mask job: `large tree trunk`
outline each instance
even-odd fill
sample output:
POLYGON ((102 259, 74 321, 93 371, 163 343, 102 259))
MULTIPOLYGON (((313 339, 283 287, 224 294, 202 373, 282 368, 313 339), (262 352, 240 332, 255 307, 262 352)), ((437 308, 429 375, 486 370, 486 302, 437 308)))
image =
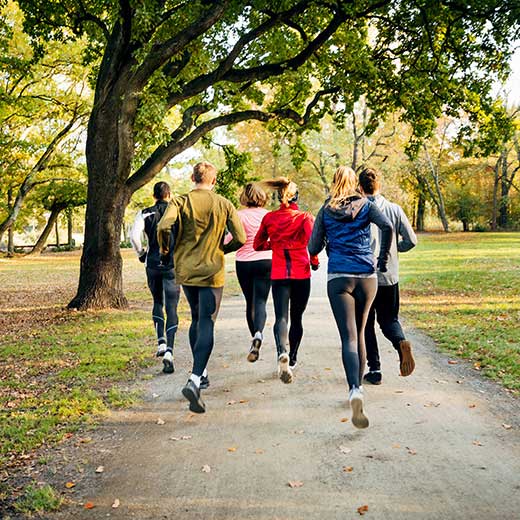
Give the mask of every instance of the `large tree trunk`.
POLYGON ((41 253, 44 249, 46 245, 49 236, 51 232, 53 227, 57 221, 60 212, 64 209, 63 206, 56 206, 51 209, 51 213, 48 219, 43 231, 37 241, 34 247, 28 255, 37 255, 41 253))
POLYGON ((84 245, 81 259, 80 276, 77 294, 69 304, 69 308, 83 309, 94 308, 127 308, 127 301, 123 293, 122 272, 122 258, 120 252, 120 244, 124 213, 132 194, 125 183, 130 173, 133 154, 133 141, 129 126, 122 111, 122 103, 119 93, 114 93, 103 102, 98 104, 94 109, 89 120, 86 153, 88 172, 88 185, 84 245))

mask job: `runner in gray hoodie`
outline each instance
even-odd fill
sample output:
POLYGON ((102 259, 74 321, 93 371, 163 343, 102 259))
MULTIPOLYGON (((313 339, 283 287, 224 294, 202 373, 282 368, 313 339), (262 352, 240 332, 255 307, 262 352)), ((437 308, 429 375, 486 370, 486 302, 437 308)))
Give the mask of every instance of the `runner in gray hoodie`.
MULTIPOLYGON (((400 206, 390 202, 379 193, 380 187, 379 173, 370 168, 364 168, 359 175, 359 184, 362 191, 392 223, 393 231, 386 272, 377 271, 378 285, 376 296, 370 310, 365 330, 365 339, 369 371, 362 380, 372 384, 381 384, 382 378, 380 360, 377 340, 375 332, 375 318, 384 335, 392 344, 398 353, 400 362, 400 372, 403 377, 411 374, 415 367, 415 362, 410 341, 406 340, 404 333, 398 318, 399 308, 399 264, 398 253, 409 251, 417 244, 417 238, 404 212, 400 206)), ((372 249, 377 256, 380 246, 380 231, 372 225, 372 249)))

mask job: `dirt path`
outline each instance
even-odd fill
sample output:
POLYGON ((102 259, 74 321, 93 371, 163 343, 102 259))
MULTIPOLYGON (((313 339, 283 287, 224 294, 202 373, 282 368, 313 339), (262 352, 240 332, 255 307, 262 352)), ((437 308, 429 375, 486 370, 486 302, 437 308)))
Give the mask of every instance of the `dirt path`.
POLYGON ((175 375, 155 377, 147 383, 145 403, 141 407, 113 414, 78 456, 86 463, 84 477, 74 490, 73 503, 55 518, 80 520, 106 518, 227 520, 238 519, 357 519, 359 506, 368 505, 367 518, 387 519, 520 518, 520 403, 492 384, 481 381, 469 367, 447 364, 447 358, 435 353, 428 339, 413 334, 418 367, 412 377, 399 378, 395 353, 386 342, 383 352, 384 385, 366 387, 366 408, 372 426, 361 432, 342 419, 350 417, 336 331, 325 295, 325 272, 318 272, 313 285, 313 294, 305 318, 305 332, 300 365, 293 385, 283 385, 275 376, 275 358, 272 336, 269 332, 260 361, 250 365, 245 359, 248 345, 241 298, 224 300, 217 328, 217 344, 209 366, 211 385, 204 395, 208 411, 202 415, 190 414, 180 392, 190 365, 185 334, 180 337, 175 375), (81 505, 90 500, 96 507, 88 511, 81 505), (290 488, 288 482, 303 482, 303 487, 290 488), (96 474, 95 469, 102 464, 104 472, 96 474), (118 498, 119 508, 111 507, 118 498))

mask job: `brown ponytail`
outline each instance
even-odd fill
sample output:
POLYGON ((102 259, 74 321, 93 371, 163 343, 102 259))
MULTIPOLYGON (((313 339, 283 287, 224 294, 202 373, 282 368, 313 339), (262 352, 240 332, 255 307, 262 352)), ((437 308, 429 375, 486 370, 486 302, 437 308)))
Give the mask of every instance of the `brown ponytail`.
POLYGON ((285 177, 279 177, 263 181, 261 182, 265 187, 277 192, 278 193, 278 197, 282 205, 288 206, 290 200, 296 195, 297 191, 297 185, 285 177))

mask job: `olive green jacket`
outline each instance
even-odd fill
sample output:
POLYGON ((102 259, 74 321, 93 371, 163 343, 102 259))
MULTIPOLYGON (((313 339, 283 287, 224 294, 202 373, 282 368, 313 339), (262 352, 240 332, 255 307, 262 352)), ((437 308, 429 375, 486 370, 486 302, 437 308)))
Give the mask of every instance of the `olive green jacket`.
POLYGON ((157 229, 159 246, 162 255, 166 255, 168 251, 171 229, 174 224, 178 222, 178 229, 174 249, 174 268, 177 283, 187 285, 209 287, 223 287, 225 275, 224 260, 224 254, 238 249, 246 242, 246 234, 235 208, 230 201, 208 189, 195 189, 190 192, 172 199, 158 225, 157 229), (224 245, 224 237, 227 227, 233 238, 228 244, 224 245))

